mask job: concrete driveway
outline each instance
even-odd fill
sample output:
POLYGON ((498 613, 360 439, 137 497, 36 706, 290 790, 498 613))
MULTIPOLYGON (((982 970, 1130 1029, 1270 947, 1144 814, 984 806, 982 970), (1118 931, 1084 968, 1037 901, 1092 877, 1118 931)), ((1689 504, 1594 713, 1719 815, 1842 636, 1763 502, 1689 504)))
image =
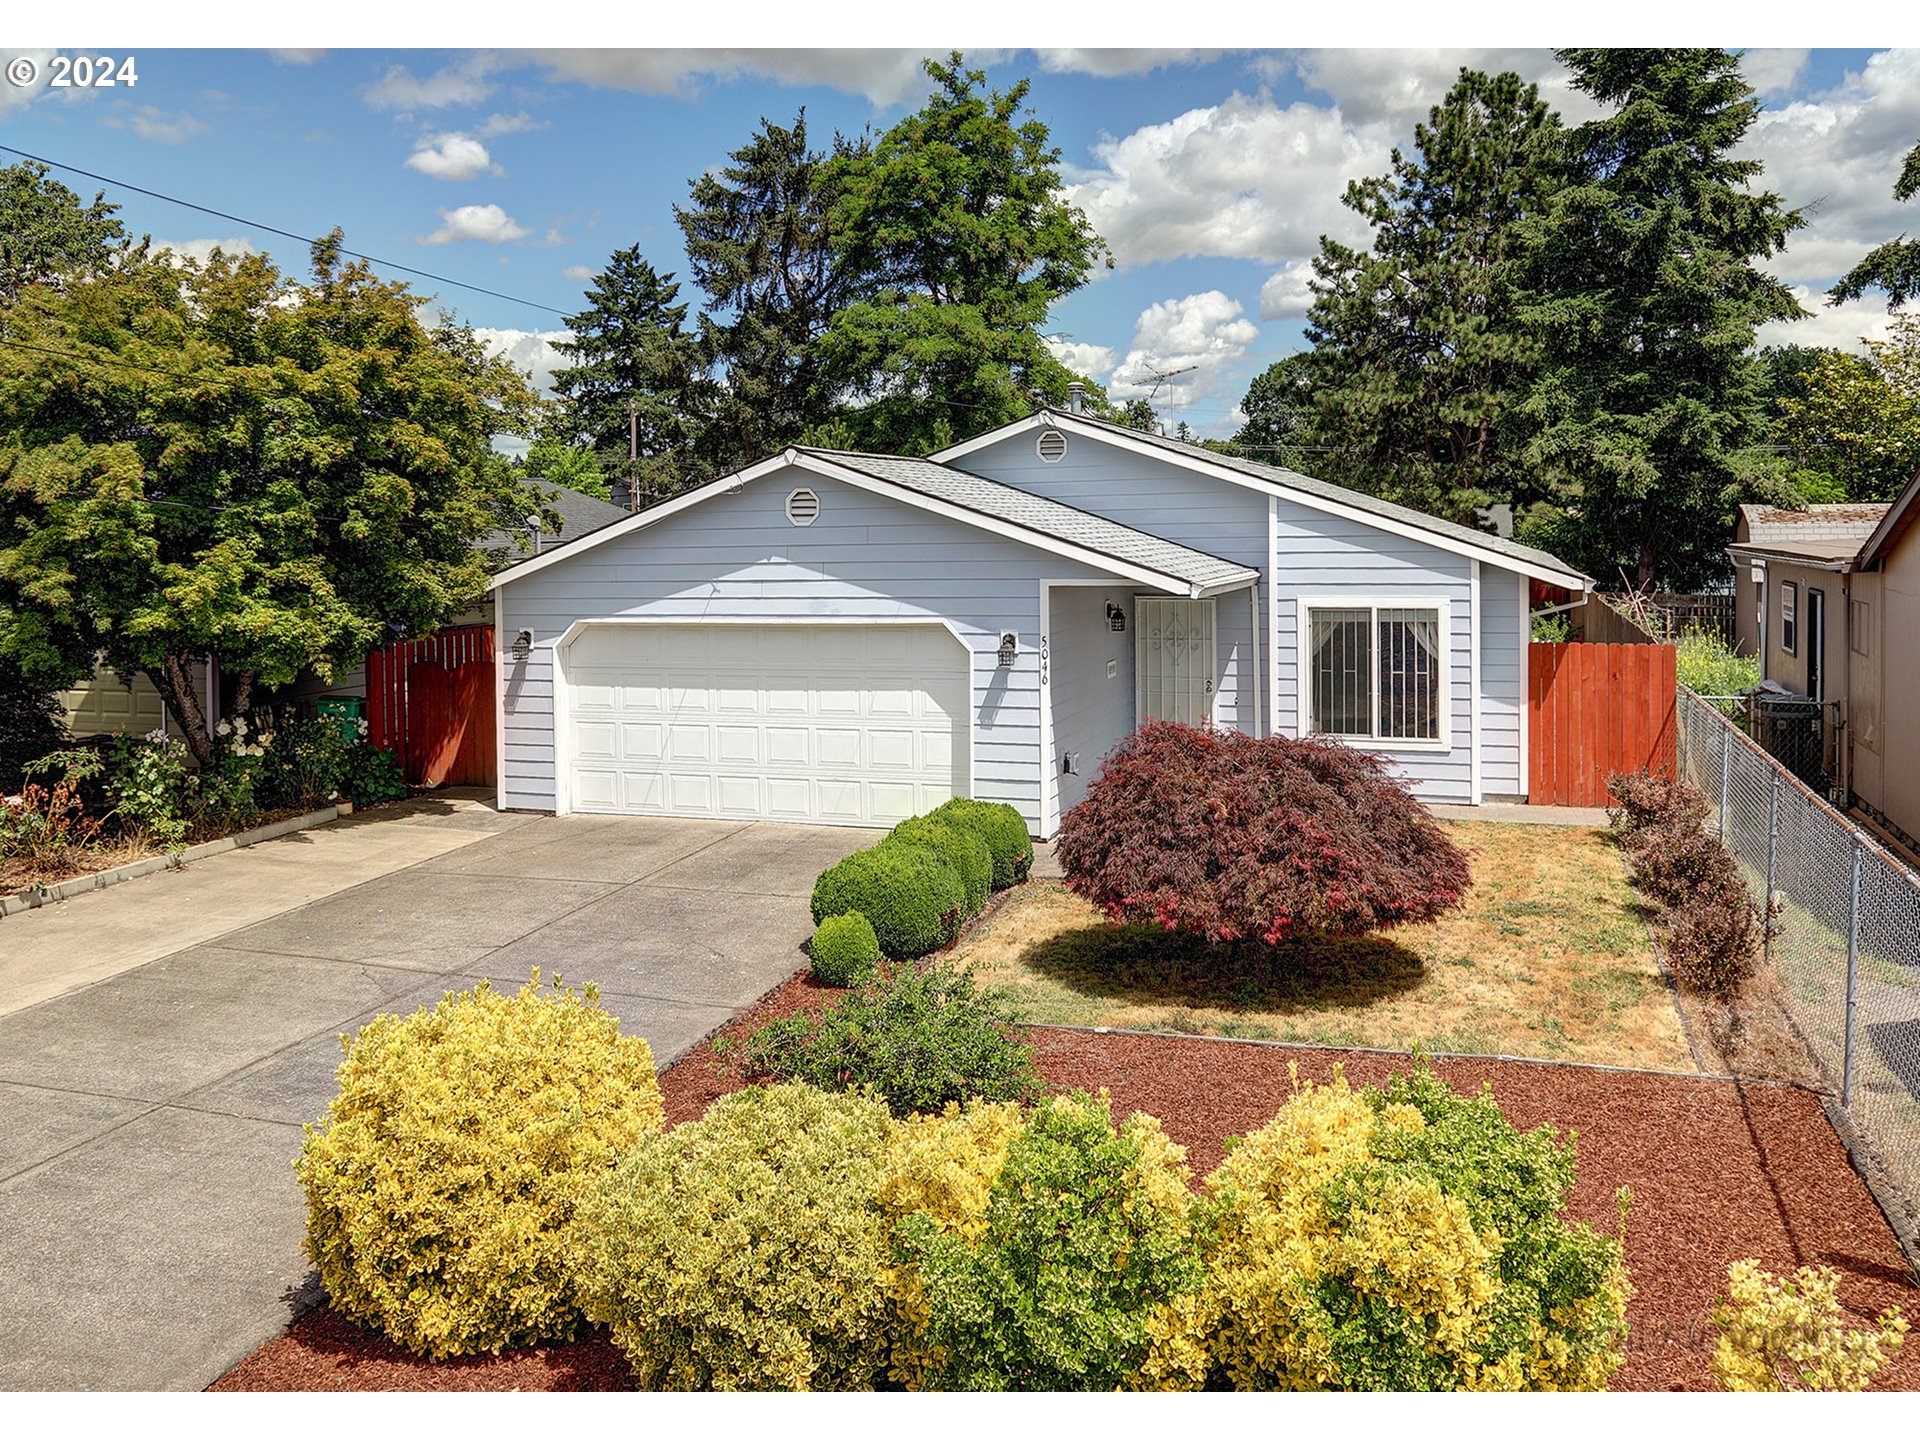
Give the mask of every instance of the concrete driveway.
POLYGON ((403 815, 359 817, 0 921, 0 1287, 0 1386, 11 1389, 199 1389, 281 1328, 314 1288, 300 1249, 305 1210, 290 1164, 331 1096, 340 1040, 380 1012, 408 1013, 482 977, 518 989, 535 965, 572 983, 593 981, 627 1033, 645 1036, 662 1066, 803 966, 811 882, 823 867, 878 837, 861 830, 720 822, 502 815, 482 805, 426 803, 403 815), (55 955, 67 955, 78 984, 62 990, 55 955))

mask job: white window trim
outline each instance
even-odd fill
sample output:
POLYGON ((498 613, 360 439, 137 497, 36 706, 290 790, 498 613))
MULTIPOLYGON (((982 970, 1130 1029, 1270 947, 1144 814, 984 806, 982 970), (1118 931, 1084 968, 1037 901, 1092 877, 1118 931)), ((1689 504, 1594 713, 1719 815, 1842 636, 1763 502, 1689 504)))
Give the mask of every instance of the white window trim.
MULTIPOLYGON (((1296 674, 1299 738, 1324 738, 1365 750, 1443 753, 1453 750, 1452 717, 1453 674, 1451 600, 1445 595, 1365 596, 1318 593, 1297 596, 1296 674), (1428 740, 1330 734, 1315 732, 1309 653, 1311 641, 1310 613, 1311 609, 1363 609, 1433 609, 1437 612, 1440 655, 1439 738, 1428 740)), ((1377 692, 1377 674, 1371 681, 1377 692)))

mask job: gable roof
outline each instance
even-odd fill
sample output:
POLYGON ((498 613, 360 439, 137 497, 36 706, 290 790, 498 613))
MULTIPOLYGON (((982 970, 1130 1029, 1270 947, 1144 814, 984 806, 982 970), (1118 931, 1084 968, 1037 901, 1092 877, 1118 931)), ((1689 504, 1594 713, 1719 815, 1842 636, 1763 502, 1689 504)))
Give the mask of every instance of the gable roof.
POLYGON ((1739 506, 1747 534, 1741 544, 1758 546, 1819 540, 1851 540, 1858 543, 1872 534, 1889 509, 1886 503, 1851 503, 1811 505, 1802 510, 1790 510, 1763 504, 1746 503, 1739 506))
POLYGON ((930 459, 949 464, 1018 430, 1045 426, 1102 440, 1142 453, 1148 453, 1219 478, 1292 499, 1311 508, 1342 515, 1396 534, 1408 535, 1447 550, 1486 558, 1496 565, 1567 588, 1584 590, 1594 582, 1552 554, 1284 468, 1224 455, 1190 444, 1089 417, 1043 407, 1033 414, 935 453, 930 459))
POLYGON ((1920 471, 1909 480, 1895 500, 1885 507, 1885 513, 1862 545, 1857 562, 1859 566, 1869 565, 1882 557, 1906 527, 1914 513, 1920 512, 1920 471))
MULTIPOLYGON (((560 525, 549 540, 543 531, 541 554, 626 517, 630 514, 623 508, 537 477, 522 477, 519 484, 531 493, 532 505, 542 506, 559 517, 560 525)), ((476 548, 501 551, 515 557, 525 557, 531 550, 529 532, 519 528, 496 528, 485 533, 475 543, 476 548)))
POLYGON ((501 571, 488 586, 491 590, 679 513, 783 469, 796 468, 873 492, 1054 553, 1114 575, 1198 599, 1256 584, 1260 572, 997 482, 925 460, 797 447, 716 480, 501 571))

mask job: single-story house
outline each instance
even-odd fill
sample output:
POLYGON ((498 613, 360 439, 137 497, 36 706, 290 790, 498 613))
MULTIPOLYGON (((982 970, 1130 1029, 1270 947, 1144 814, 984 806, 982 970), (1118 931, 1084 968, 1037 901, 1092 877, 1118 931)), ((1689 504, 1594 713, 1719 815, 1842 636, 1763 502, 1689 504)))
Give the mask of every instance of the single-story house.
POLYGON ((1834 566, 1852 558, 1886 512, 1886 504, 1817 504, 1798 511, 1759 504, 1740 505, 1735 540, 1727 551, 1734 561, 1735 645, 1740 654, 1761 659, 1763 678, 1775 679, 1795 692, 1819 697, 1824 687, 1820 663, 1829 656, 1845 659, 1826 645, 1830 617, 1827 598, 1834 566))
POLYGON ((1525 795, 1529 587, 1577 598, 1591 582, 1552 555, 1295 473, 1050 408, 922 459, 796 447, 505 569, 495 580, 500 800, 503 808, 787 820, 884 826, 957 795, 1012 803, 1037 837, 1051 836, 1117 741, 1149 717, 1237 727, 1251 734, 1321 735, 1383 754, 1425 800, 1467 803, 1525 795))

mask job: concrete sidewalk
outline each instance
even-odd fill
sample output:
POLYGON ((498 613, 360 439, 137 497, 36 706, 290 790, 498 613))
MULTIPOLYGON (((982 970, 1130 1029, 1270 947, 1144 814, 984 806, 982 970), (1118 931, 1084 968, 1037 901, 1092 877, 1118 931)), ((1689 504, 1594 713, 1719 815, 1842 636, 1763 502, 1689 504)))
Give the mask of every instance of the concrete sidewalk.
POLYGON ((661 1066, 802 966, 811 922, 805 901, 818 870, 874 839, 870 831, 720 822, 502 815, 485 806, 452 804, 403 816, 365 815, 0 922, 0 1234, 0 1387, 19 1389, 199 1389, 280 1329, 314 1291, 300 1248, 305 1208, 291 1168, 304 1132, 331 1099, 340 1037, 382 1012, 408 1013, 482 977, 518 989, 532 967, 601 985, 603 1004, 651 1044, 661 1066))

